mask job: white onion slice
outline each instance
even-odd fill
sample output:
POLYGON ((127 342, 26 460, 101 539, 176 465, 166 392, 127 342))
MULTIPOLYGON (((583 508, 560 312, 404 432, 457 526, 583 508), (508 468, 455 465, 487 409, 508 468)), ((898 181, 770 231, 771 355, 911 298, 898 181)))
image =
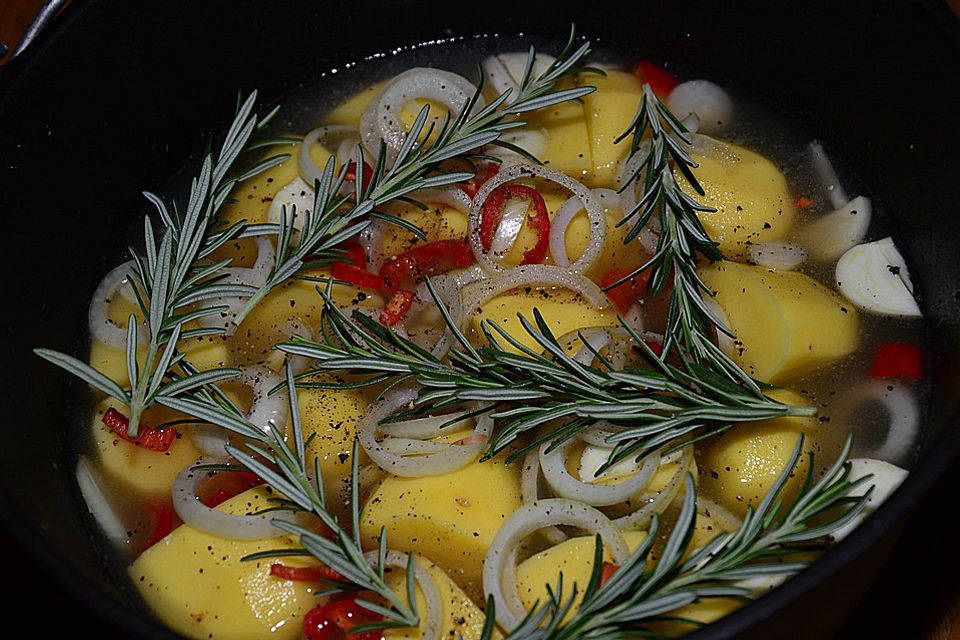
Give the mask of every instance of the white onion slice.
MULTIPOLYGON (((117 348, 125 348, 127 340, 127 328, 119 326, 107 317, 107 310, 110 300, 116 295, 121 295, 128 299, 132 292, 133 284, 127 276, 135 271, 135 262, 127 261, 111 270, 103 277, 95 290, 91 300, 88 312, 88 327, 91 334, 95 339, 110 347, 117 348), (125 293, 128 288, 131 293, 125 293)), ((148 332, 145 322, 139 322, 137 336, 138 345, 145 345, 148 338, 148 332)))
MULTIPOLYGON (((288 224, 292 223, 295 230, 301 230, 306 213, 313 210, 315 199, 315 188, 299 177, 297 177, 280 189, 274 196, 268 209, 267 222, 279 225, 283 220, 288 224)), ((298 238, 295 234, 292 241, 295 246, 298 242, 298 238)))
MULTIPOLYGON (((866 381, 845 392, 844 403, 848 421, 855 428, 866 404, 875 403, 882 406, 889 420, 883 443, 869 453, 874 456, 883 459, 899 461, 908 459, 914 448, 920 427, 921 411, 916 395, 904 385, 895 381, 879 379, 866 381)), ((873 431, 877 430, 876 425, 865 425, 873 431)))
POLYGON ((728 317, 721 305, 710 294, 703 294, 702 298, 704 305, 713 317, 713 323, 718 329, 716 330, 717 344, 728 357, 734 357, 736 352, 735 339, 726 332, 719 328, 725 328, 729 331, 732 332, 728 317))
MULTIPOLYGON (((236 515, 207 507, 197 498, 197 487, 209 473, 195 468, 195 464, 189 464, 179 473, 174 482, 172 489, 174 510, 184 523, 193 528, 215 536, 236 540, 258 540, 284 535, 284 531, 272 524, 271 520, 280 519, 298 521, 304 520, 302 514, 288 510, 278 510, 260 514, 244 515, 236 515)), ((196 464, 225 463, 223 459, 201 460, 196 464)))
POLYGON ((868 488, 872 485, 873 491, 864 509, 852 520, 832 533, 830 537, 836 541, 842 540, 867 519, 901 484, 908 474, 905 469, 884 460, 864 458, 855 458, 848 460, 851 468, 848 480, 852 482, 869 475, 873 477, 863 486, 868 488))
MULTIPOLYGON (((521 492, 522 504, 531 505, 540 499, 540 487, 541 467, 538 449, 533 449, 524 456, 521 472, 521 492)), ((555 545, 567 539, 567 535, 557 526, 549 526, 540 530, 540 534, 550 545, 555 545)))
POLYGON ((260 428, 265 432, 275 431, 282 438, 288 415, 288 403, 285 390, 271 395, 268 391, 282 384, 284 380, 279 374, 265 366, 256 365, 245 368, 240 379, 242 383, 251 388, 254 394, 253 402, 246 418, 250 423, 260 428))
POLYGON ((530 203, 526 199, 509 202, 503 209, 501 219, 491 241, 491 253, 497 256, 505 256, 514 245, 527 218, 530 203))
MULTIPOLYGON (((613 521, 620 529, 640 529, 648 526, 654 515, 664 512, 681 492, 684 487, 684 478, 686 473, 694 467, 693 446, 686 446, 681 451, 682 455, 680 461, 676 463, 677 469, 668 483, 662 490, 655 492, 647 492, 630 502, 641 505, 635 510, 613 521)), ((663 463, 660 467, 664 467, 671 463, 663 463)))
MULTIPOLYGON (((440 640, 442 629, 442 616, 444 609, 439 587, 433 576, 415 554, 413 559, 414 577, 425 600, 426 612, 424 629, 418 640, 440 640)), ((393 550, 387 550, 384 559, 384 565, 390 568, 406 570, 408 566, 408 554, 393 550)), ((373 567, 378 560, 378 554, 372 551, 363 555, 373 567)))
POLYGON ((752 263, 772 269, 792 270, 804 263, 807 257, 806 251, 801 247, 792 243, 774 242, 765 242, 749 245, 749 253, 752 263))
POLYGON ((88 510, 106 537, 117 550, 121 548, 128 543, 127 528, 107 497, 103 488, 103 482, 93 464, 84 456, 79 456, 75 472, 77 483, 84 501, 88 510))
POLYGON ((921 312, 913 296, 913 287, 906 264, 891 238, 887 237, 877 241, 855 246, 842 255, 836 266, 836 282, 841 293, 860 308, 876 314, 893 316, 920 317, 921 312))
MULTIPOLYGON (((262 287, 265 283, 275 259, 275 251, 272 242, 268 236, 261 236, 256 238, 256 244, 258 251, 257 259, 252 267, 227 267, 218 273, 227 275, 218 283, 235 285, 244 284, 257 288, 262 287)), ((203 327, 223 327, 229 336, 235 332, 237 327, 234 321, 239 311, 246 302, 246 298, 234 297, 220 297, 206 300, 201 303, 204 308, 227 305, 227 310, 202 317, 198 321, 203 327)))
POLYGON ((667 99, 667 106, 673 114, 682 119, 692 114, 697 115, 699 122, 699 131, 711 135, 721 132, 733 118, 734 108, 732 99, 726 91, 714 83, 707 80, 698 79, 681 83, 674 87, 667 99))
POLYGON ((803 244, 812 258, 822 262, 829 262, 837 259, 845 252, 863 240, 869 227, 872 216, 871 201, 866 197, 858 196, 839 208, 803 226, 797 233, 798 240, 803 244))
MULTIPOLYGON (((407 135, 400 121, 400 115, 406 104, 415 99, 427 99, 445 105, 453 115, 460 111, 476 92, 476 87, 460 75, 445 70, 417 67, 401 73, 392 80, 371 103, 361 116, 360 131, 363 144, 372 159, 379 155, 381 139, 386 147, 386 164, 391 167, 407 135)), ((481 98, 474 108, 482 108, 484 103, 481 98)))
MULTIPOLYGON (((554 262, 557 266, 567 267, 576 272, 582 273, 595 263, 603 249, 603 241, 595 242, 591 234, 591 240, 584 252, 572 265, 566 250, 566 235, 570 223, 577 214, 586 208, 582 200, 578 196, 573 196, 563 203, 558 209, 551 223, 549 242, 550 252, 554 262), (593 251, 597 251, 597 255, 592 255, 593 251), (592 254, 587 255, 588 251, 592 254)), ((606 232, 606 218, 604 209, 619 208, 620 197, 615 191, 608 189, 595 189, 590 192, 598 201, 604 221, 602 225, 591 224, 591 233, 595 229, 601 228, 606 232)))
POLYGON ((590 223, 590 241, 582 256, 568 268, 577 273, 584 272, 592 266, 602 252, 606 234, 606 217, 599 201, 588 188, 564 174, 539 165, 517 164, 500 170, 479 189, 472 202, 469 215, 467 239, 479 264, 492 273, 498 272, 507 268, 496 260, 484 249, 480 235, 480 223, 483 205, 490 194, 501 185, 522 178, 538 177, 556 183, 570 191, 581 203, 586 210, 590 223))
MULTIPOLYGON (((312 130, 305 135, 299 147, 298 158, 299 175, 312 193, 314 184, 322 178, 325 167, 318 166, 314 161, 310 153, 311 148, 316 144, 321 144, 329 153, 336 153, 341 164, 351 161, 355 161, 355 149, 360 140, 356 128, 349 125, 325 125, 312 130)), ((302 210, 299 204, 297 210, 302 210)))
POLYGON ((572 500, 556 499, 546 499, 522 506, 507 518, 498 531, 485 557, 483 568, 483 585, 485 596, 494 600, 497 623, 507 632, 516 627, 526 614, 518 593, 516 577, 516 563, 517 549, 524 538, 543 528, 561 525, 574 527, 593 534, 599 534, 605 547, 610 551, 616 564, 622 565, 629 559, 630 551, 622 533, 606 515, 592 507, 572 500))
MULTIPOLYGON (((394 390, 376 404, 370 407, 358 423, 357 432, 360 443, 371 460, 387 472, 403 477, 423 477, 440 475, 458 470, 476 460, 486 446, 492 429, 492 420, 485 414, 477 418, 473 434, 468 442, 460 444, 441 443, 444 447, 433 453, 405 456, 389 450, 378 438, 381 433, 380 421, 396 413, 413 402, 419 391, 411 386, 394 390)), ((447 419, 456 419, 458 414, 450 414, 447 419)), ((403 427, 394 423, 393 430, 403 427)), ((472 405, 471 410, 476 409, 478 405, 472 405)))
POLYGON ((809 146, 813 168, 821 184, 827 193, 834 209, 840 209, 849 200, 834 168, 821 144, 814 140, 809 146))
MULTIPOLYGON (((511 97, 515 99, 519 92, 520 86, 529 57, 529 52, 510 52, 488 57, 483 61, 482 66, 487 78, 488 85, 492 87, 497 95, 511 91, 511 97)), ((552 56, 537 53, 535 57, 531 74, 534 79, 546 71, 549 66, 556 61, 552 56)))
POLYGON ((569 452, 576 440, 570 439, 548 452, 551 443, 546 443, 540 447, 540 462, 544 477, 551 488, 559 497, 575 500, 594 506, 609 506, 622 503, 641 494, 653 476, 660 462, 659 454, 652 454, 645 457, 630 477, 615 484, 606 485, 575 478, 567 469, 566 465, 569 452))
MULTIPOLYGON (((511 129, 501 134, 498 140, 509 143, 522 149, 535 158, 540 158, 547 152, 548 139, 546 130, 542 128, 533 128, 523 127, 521 128, 511 129)), ((501 162, 501 169, 517 164, 528 164, 531 160, 526 156, 511 149, 491 144, 484 150, 485 154, 499 158, 501 162)))

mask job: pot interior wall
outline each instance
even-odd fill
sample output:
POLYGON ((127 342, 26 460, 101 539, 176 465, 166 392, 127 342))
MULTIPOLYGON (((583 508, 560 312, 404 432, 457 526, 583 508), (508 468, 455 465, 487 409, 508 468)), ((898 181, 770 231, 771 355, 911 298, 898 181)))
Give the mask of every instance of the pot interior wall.
MULTIPOLYGON (((606 46, 617 46, 729 80, 794 117, 804 127, 835 146, 903 231, 897 242, 906 255, 930 324, 934 389, 929 411, 930 449, 956 414, 960 333, 958 303, 960 218, 950 200, 955 175, 960 175, 957 127, 960 52, 926 5, 906 3, 863 11, 857 3, 793 3, 788 9, 773 3, 724 3, 708 10, 667 2, 607 2, 589 8, 564 0, 541 10, 516 11, 516 4, 494 0, 484 3, 483 10, 441 2, 247 3, 210 0, 205 2, 127 3, 76 2, 48 35, 0 74, 0 205, 11 244, 2 271, 8 294, 6 370, 0 399, 5 416, 15 417, 0 453, 0 478, 18 536, 47 557, 72 587, 95 590, 87 601, 107 613, 126 597, 113 587, 94 538, 88 534, 72 480, 69 401, 79 390, 76 384, 29 352, 35 346, 82 351, 83 310, 97 281, 124 248, 118 243, 133 219, 144 212, 142 190, 159 190, 188 157, 195 157, 205 136, 222 130, 232 114, 238 91, 258 90, 271 103, 302 82, 368 55, 437 39, 497 33, 565 33, 574 15, 579 32, 606 46)), ((911 483, 913 498, 928 486, 956 448, 955 437, 911 483)), ((739 631, 760 613, 745 611, 725 628, 739 631)), ((910 492, 889 513, 888 528, 906 511, 910 492)), ((139 638, 164 632, 139 627, 139 638)), ((134 626, 133 616, 122 613, 120 623, 134 626)))

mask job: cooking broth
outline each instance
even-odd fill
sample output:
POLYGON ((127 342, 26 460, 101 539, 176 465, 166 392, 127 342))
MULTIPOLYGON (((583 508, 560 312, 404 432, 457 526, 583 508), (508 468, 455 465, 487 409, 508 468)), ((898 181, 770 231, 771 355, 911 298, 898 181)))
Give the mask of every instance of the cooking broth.
MULTIPOLYGON (((157 406, 144 415, 144 426, 176 425, 179 434, 167 451, 152 451, 126 443, 110 426, 109 410, 124 413, 123 403, 100 401, 84 431, 91 444, 80 460, 81 488, 112 546, 119 577, 165 624, 190 637, 301 637, 304 617, 326 601, 315 596, 324 583, 270 573, 272 563, 311 568, 317 563, 280 555, 243 562, 242 557, 275 549, 294 549, 298 543, 290 535, 239 543, 201 543, 209 533, 193 535, 198 523, 186 524, 170 485, 173 475, 183 477, 205 447, 224 446, 222 429, 196 425, 176 411, 157 406), (221 573, 234 584, 214 597, 210 575, 221 573), (209 553, 209 564, 195 565, 197 554, 209 553), (172 568, 194 571, 183 576, 172 568), (123 447, 122 456, 108 453, 123 447)), ((704 525, 693 538, 703 545, 711 532, 735 529, 748 503, 757 508, 761 495, 753 495, 746 473, 723 465, 734 458, 755 471, 758 462, 742 452, 749 446, 756 457, 764 447, 777 454, 758 466, 781 464, 788 456, 796 432, 807 434, 803 460, 813 453, 815 473, 823 474, 841 452, 849 435, 853 436, 852 458, 877 458, 907 470, 914 460, 925 387, 914 357, 923 337, 919 319, 870 313, 836 294, 835 260, 807 260, 791 270, 749 264, 749 243, 739 243, 739 263, 759 293, 776 292, 778 273, 799 273, 790 283, 811 279, 849 317, 856 317, 856 347, 829 353, 814 365, 800 367, 771 381, 793 392, 785 402, 810 404, 818 409, 814 418, 785 417, 768 421, 765 434, 792 434, 773 444, 737 429, 698 444, 685 458, 682 450, 659 456, 644 491, 664 496, 658 509, 665 523, 676 522, 682 499, 682 471, 689 468, 698 479, 704 525)), ((369 445, 358 462, 363 505, 359 522, 365 551, 376 548, 376 532, 384 526, 393 550, 418 553, 439 586, 445 603, 442 631, 474 638, 482 624, 485 599, 491 591, 483 564, 500 525, 519 507, 559 491, 535 471, 531 481, 521 479, 521 469, 535 463, 535 458, 521 457, 509 465, 503 460, 512 448, 488 461, 471 463, 438 475, 452 480, 435 483, 418 473, 393 474, 374 463, 369 445), (451 548, 467 515, 479 511, 482 516, 460 550, 451 548), (448 499, 444 512, 433 513, 435 504, 448 499), (459 522, 446 531, 442 516, 459 522)), ((318 339, 322 304, 313 281, 285 282, 229 337, 204 336, 187 342, 183 348, 198 367, 237 366, 245 370, 242 380, 222 384, 225 393, 241 410, 286 423, 283 394, 267 393, 283 383, 283 353, 272 347, 297 335, 318 339)), ((491 51, 526 52, 530 39, 502 37, 447 42, 384 53, 331 72, 289 94, 271 128, 272 133, 300 138, 322 124, 341 124, 365 110, 354 105, 357 95, 372 99, 400 73, 418 67, 438 67, 477 82, 477 61, 488 59, 491 51)), ((814 136, 794 124, 788 114, 773 112, 756 99, 716 79, 735 107, 732 118, 709 137, 737 145, 731 153, 740 161, 751 150, 781 176, 791 199, 781 204, 797 212, 788 229, 770 241, 798 243, 796 231, 837 209, 811 162, 810 145, 814 136)), ((618 340, 630 344, 631 338, 613 337, 617 309, 596 310, 588 291, 525 282, 490 295, 470 297, 498 273, 460 264, 456 255, 445 253, 436 260, 457 263, 432 274, 449 287, 443 295, 463 295, 465 314, 477 310, 531 348, 537 347, 513 320, 519 311, 529 318, 535 306, 558 336, 569 336, 568 352, 586 353, 575 332, 599 326, 607 333, 607 342, 596 348, 612 359, 618 340), (465 277, 441 279, 451 271, 465 277)), ((329 511, 349 524, 351 447, 358 420, 374 408, 377 389, 359 391, 349 386, 359 378, 353 372, 324 373, 321 379, 341 385, 341 391, 302 389, 297 395, 304 422, 319 433, 312 442, 322 453, 329 511)), ((517 546, 520 599, 526 608, 546 593, 537 583, 546 567, 562 566, 568 577, 592 566, 592 539, 581 538, 583 528, 565 522, 543 528, 542 535, 517 546)), ((418 280, 419 301, 397 322, 386 322, 384 312, 398 292, 360 285, 335 289, 335 302, 398 328, 428 349, 442 336, 443 317, 423 301, 422 278, 418 280)), ((304 175, 295 150, 291 159, 233 190, 236 201, 225 206, 235 216, 246 215, 249 222, 265 222, 280 190, 304 175)), ((209 482, 195 484, 197 502, 245 513, 257 513, 278 493, 245 474, 220 472, 209 482)), ((453 242, 467 237, 470 212, 433 200, 424 214, 416 205, 398 201, 381 207, 392 215, 429 225, 432 242, 453 242)), ((375 235, 363 245, 366 275, 382 276, 397 255, 423 245, 413 232, 377 222, 375 235)), ((614 89, 633 113, 639 101, 639 82, 630 72, 641 53, 606 51, 592 54, 588 61, 609 70, 606 79, 581 73, 579 82, 623 82, 614 89)), ((407 435, 392 453, 421 446, 420 456, 487 441, 480 420, 469 416, 452 433, 424 439, 407 435)), ((570 475, 602 487, 643 474, 643 464, 621 464, 613 478, 586 480, 584 474, 598 465, 588 459, 607 452, 593 441, 582 441, 571 448, 562 464, 570 475)), ((491 241, 504 243, 500 267, 515 267, 540 240, 525 221, 536 217, 527 207, 520 211, 514 195, 514 238, 499 225, 491 241)), ((663 334, 666 315, 666 293, 639 298, 621 315, 643 319, 632 327, 642 336, 663 334)), ((849 195, 871 197, 875 206, 868 231, 858 245, 894 236, 877 203, 883 196, 858 183, 831 153, 849 195)), ((658 499, 633 496, 605 507, 609 519, 627 518, 623 543, 635 548, 650 525, 649 519, 630 521, 630 515, 658 499)), ((556 218, 570 192, 541 174, 522 173, 515 182, 540 193, 551 218, 556 218)), ((255 270, 268 249, 261 239, 243 238, 214 255, 232 258, 232 265, 255 270)), ((105 348, 95 336, 89 362, 125 386, 123 349, 105 348)), ((106 306, 106 319, 121 329, 130 313, 138 312, 136 298, 112 292, 106 306)), ((636 268, 653 254, 639 247, 637 255, 583 270, 589 280, 598 281, 615 267, 636 268)), ((828 321, 815 330, 798 326, 790 331, 808 331, 811 353, 823 346, 818 340, 840 329, 828 321)), ((593 165, 587 175, 572 175, 594 189, 619 187, 593 165)), ((561 125, 547 119, 538 121, 545 133, 547 152, 561 135, 561 125)), ((596 155, 589 146, 590 160, 546 157, 544 167, 589 165, 596 155)), ((486 343, 480 323, 467 320, 464 333, 476 348, 486 343)), ((590 246, 590 227, 584 224, 587 238, 565 238, 570 263, 577 262, 570 246, 590 246)), ((597 140, 588 122, 591 97, 573 107, 582 111, 590 146, 597 140)), ((637 344, 617 356, 638 367, 644 362, 637 344)), ((666 66, 680 83, 699 78, 695 70, 666 66)), ((168 195, 185 200, 188 179, 177 178, 168 195)), ((497 148, 504 170, 523 159, 497 148)), ((711 611, 684 610, 690 616, 705 615, 705 622, 735 607, 711 611)), ((660 622, 651 626, 675 635, 691 629, 660 622)), ((536 40, 538 52, 552 53, 560 49, 554 42, 536 40)), ((795 350, 783 356, 804 364, 806 356, 795 350)), ((745 323, 737 305, 722 310, 745 323)), ((513 447, 531 443, 533 432, 519 438, 513 447)), ((386 637, 421 637, 409 629, 413 636, 390 630, 386 637)), ((382 417, 388 417, 408 404, 401 401, 382 417)), ((752 478, 764 487, 773 482, 768 476, 752 478)), ((713 273, 719 282, 729 282, 722 269, 713 273)), ((507 220, 511 201, 508 197, 501 212, 507 220)), ((394 582, 403 571, 400 564, 392 569, 394 582)), ((538 262, 555 262, 552 250, 538 262)), ((307 203, 295 193, 287 202, 307 203)), ((735 342, 730 354, 735 359, 740 344, 735 342)), ((238 447, 243 440, 232 436, 229 442, 238 447)), ((622 133, 630 122, 617 120, 622 133)), ((615 215, 616 207, 608 204, 606 214, 615 215)), ((337 148, 327 148, 326 155, 337 156, 337 148)), ((593 113, 605 127, 604 113, 593 113)), ((143 237, 138 222, 133 237, 143 237)), ((381 432, 377 444, 390 439, 381 432)), ((550 453, 540 452, 541 465, 550 453)), ((301 372, 310 365, 300 359, 301 372)), ((282 144, 271 151, 286 151, 282 144)), ((184 175, 196 174, 193 166, 184 175)))

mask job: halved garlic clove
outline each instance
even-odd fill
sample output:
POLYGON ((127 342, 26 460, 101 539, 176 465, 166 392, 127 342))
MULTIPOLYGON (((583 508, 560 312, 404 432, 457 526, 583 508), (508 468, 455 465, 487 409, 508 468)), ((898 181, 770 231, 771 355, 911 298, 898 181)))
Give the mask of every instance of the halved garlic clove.
POLYGON ((866 197, 858 196, 831 213, 826 214, 802 227, 797 234, 798 240, 807 250, 812 259, 824 262, 833 261, 863 240, 869 227, 872 215, 871 201, 866 197))
POLYGON ((727 92, 719 86, 709 81, 701 79, 697 79, 678 84, 671 92, 667 100, 667 104, 671 112, 682 119, 692 114, 698 118, 700 132, 709 135, 719 133, 732 120, 734 110, 733 101, 727 92))
POLYGON ((922 315, 913 295, 913 287, 906 264, 891 238, 887 237, 874 242, 856 245, 841 256, 836 267, 836 282, 841 293, 849 300, 863 310, 881 315, 918 317, 922 315))

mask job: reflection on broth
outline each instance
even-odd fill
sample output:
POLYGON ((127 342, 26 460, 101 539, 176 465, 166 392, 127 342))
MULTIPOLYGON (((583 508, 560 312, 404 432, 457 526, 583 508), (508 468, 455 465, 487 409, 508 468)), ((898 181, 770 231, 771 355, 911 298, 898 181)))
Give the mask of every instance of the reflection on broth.
POLYGON ((646 60, 592 53, 577 40, 529 58, 526 43, 503 40, 443 45, 364 63, 292 95, 266 131, 290 138, 251 146, 258 115, 243 110, 227 139, 258 170, 230 183, 248 165, 218 166, 229 153, 216 154, 173 215, 160 203, 144 254, 107 276, 92 300, 90 368, 44 349, 37 352, 88 380, 96 396, 88 447, 78 465, 79 485, 133 592, 162 623, 190 638, 518 638, 576 622, 584 628, 683 635, 775 587, 815 558, 803 529, 820 549, 845 535, 899 484, 913 460, 924 374, 919 315, 906 267, 872 202, 822 145, 729 87, 646 60), (783 507, 736 556, 729 538, 771 507, 775 496, 783 507), (643 604, 647 613, 625 620, 604 613, 643 604), (827 507, 812 512, 805 501, 819 495, 827 507))

